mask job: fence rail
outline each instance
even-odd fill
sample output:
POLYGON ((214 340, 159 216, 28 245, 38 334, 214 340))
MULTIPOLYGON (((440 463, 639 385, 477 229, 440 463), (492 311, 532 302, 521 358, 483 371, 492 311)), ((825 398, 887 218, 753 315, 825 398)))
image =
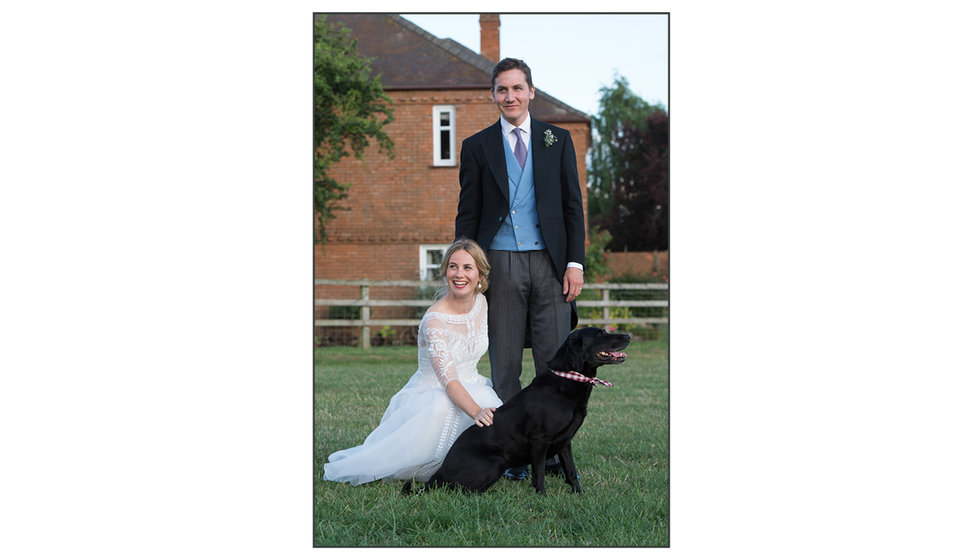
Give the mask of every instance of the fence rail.
MULTIPOLYGON (((361 327, 361 347, 366 348, 370 347, 370 326, 418 326, 420 319, 399 319, 395 318, 371 319, 371 307, 428 307, 432 305, 433 300, 413 299, 370 299, 370 287, 439 287, 443 283, 437 282, 395 280, 387 281, 315 279, 314 285, 347 286, 359 286, 360 297, 356 299, 314 299, 315 307, 330 306, 360 307, 360 319, 314 319, 314 327, 361 327)), ((668 308, 668 300, 610 300, 611 290, 626 291, 650 292, 669 289, 667 284, 653 283, 586 283, 583 287, 583 294, 588 290, 601 290, 601 300, 576 299, 578 308, 598 307, 602 309, 602 318, 596 318, 579 316, 579 323, 583 325, 632 324, 645 325, 668 324, 668 317, 636 317, 612 318, 610 312, 612 308, 668 308)))

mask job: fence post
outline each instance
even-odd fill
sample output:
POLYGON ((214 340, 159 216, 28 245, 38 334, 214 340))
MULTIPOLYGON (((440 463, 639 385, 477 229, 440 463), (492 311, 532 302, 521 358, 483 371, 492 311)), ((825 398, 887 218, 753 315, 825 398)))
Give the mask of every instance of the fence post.
MULTIPOLYGON (((602 316, 604 320, 608 320, 610 317, 610 309, 609 305, 610 301, 610 289, 606 288, 602 290, 602 316)), ((604 325, 608 327, 608 324, 604 325)))
POLYGON ((369 285, 363 284, 360 288, 360 298, 364 302, 361 308, 361 318, 365 323, 362 327, 361 338, 361 349, 369 349, 371 345, 370 336, 370 326, 366 324, 366 322, 370 320, 370 308, 367 304, 369 299, 369 285))

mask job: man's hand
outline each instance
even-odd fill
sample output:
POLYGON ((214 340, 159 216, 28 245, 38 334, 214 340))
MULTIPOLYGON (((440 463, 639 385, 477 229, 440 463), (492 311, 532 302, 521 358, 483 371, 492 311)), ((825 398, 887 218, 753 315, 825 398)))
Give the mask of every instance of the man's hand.
POLYGON ((583 271, 574 267, 567 267, 563 279, 563 295, 566 295, 566 302, 571 302, 577 298, 581 293, 583 284, 583 271))

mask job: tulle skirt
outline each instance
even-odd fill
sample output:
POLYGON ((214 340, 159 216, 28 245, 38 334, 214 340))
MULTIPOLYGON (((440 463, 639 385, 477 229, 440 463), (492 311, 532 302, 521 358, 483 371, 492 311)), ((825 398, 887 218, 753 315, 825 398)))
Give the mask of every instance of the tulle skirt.
MULTIPOLYGON (((324 480, 346 482, 357 485, 376 480, 405 480, 414 478, 426 482, 440 466, 453 443, 462 431, 474 424, 472 419, 452 403, 440 383, 422 383, 417 374, 392 398, 378 426, 361 445, 332 453, 324 467, 324 480)), ((485 408, 500 406, 501 401, 491 387, 490 380, 481 375, 470 381, 460 381, 476 403, 485 408)))

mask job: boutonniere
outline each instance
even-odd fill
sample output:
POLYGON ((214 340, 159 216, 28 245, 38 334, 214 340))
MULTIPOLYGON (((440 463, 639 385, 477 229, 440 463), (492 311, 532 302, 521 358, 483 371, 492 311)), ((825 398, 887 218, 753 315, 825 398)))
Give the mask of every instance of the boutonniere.
POLYGON ((546 129, 544 133, 544 140, 546 147, 550 147, 556 141, 556 137, 555 137, 550 129, 546 129))

